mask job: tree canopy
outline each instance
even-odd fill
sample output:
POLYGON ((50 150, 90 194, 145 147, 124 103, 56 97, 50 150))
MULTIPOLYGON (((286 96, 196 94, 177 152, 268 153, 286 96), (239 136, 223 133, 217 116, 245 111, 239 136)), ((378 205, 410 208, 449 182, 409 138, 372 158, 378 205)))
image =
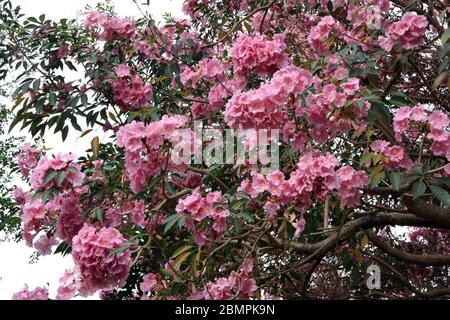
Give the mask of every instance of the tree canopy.
MULTIPOLYGON (((166 299, 445 298, 450 296, 450 212, 449 53, 448 1, 407 1, 369 0, 359 1, 239 0, 221 1, 185 0, 183 20, 167 14, 159 25, 145 7, 132 0, 143 15, 125 18, 107 2, 84 10, 81 19, 53 21, 44 16, 26 17, 10 0, 0 0, 0 80, 14 79, 11 107, 15 115, 10 128, 21 127, 35 137, 59 134, 63 144, 69 134, 83 136, 101 127, 108 139, 94 138, 86 153, 55 154, 31 143, 23 144, 16 164, 31 188, 14 190, 14 199, 21 211, 10 210, 3 219, 20 220, 23 239, 41 254, 73 255, 74 268, 61 275, 58 300, 98 293, 105 299, 166 299), (223 155, 225 135, 234 133, 231 151, 242 146, 245 160, 241 161, 239 152, 223 155), (371 287, 367 279, 371 265, 381 268, 380 286, 371 287)), ((25 288, 13 299, 48 299, 48 287, 25 288)))

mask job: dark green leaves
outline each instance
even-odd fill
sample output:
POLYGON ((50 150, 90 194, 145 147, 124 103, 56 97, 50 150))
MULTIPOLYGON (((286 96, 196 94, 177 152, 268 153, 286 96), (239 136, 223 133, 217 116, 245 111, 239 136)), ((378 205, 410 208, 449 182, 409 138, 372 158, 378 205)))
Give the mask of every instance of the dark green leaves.
POLYGON ((400 179, 400 174, 397 172, 394 171, 389 174, 389 179, 393 188, 398 191, 400 187, 401 177, 400 179))
POLYGON ((64 171, 62 171, 58 173, 57 180, 57 185, 60 186, 63 182, 65 179, 67 175, 68 174, 64 171))
POLYGON ((416 199, 422 196, 425 192, 427 188, 425 183, 424 183, 422 179, 421 180, 414 182, 411 188, 412 196, 413 194, 413 199, 416 199))
POLYGON ((52 171, 49 171, 44 179, 44 184, 47 184, 52 180, 58 175, 58 172, 54 171, 50 170, 52 171))
POLYGON ((131 242, 123 242, 120 247, 116 249, 111 251, 108 256, 116 255, 120 254, 124 252, 129 248, 131 244, 134 244, 131 242))
POLYGON ((168 216, 165 221, 164 233, 166 234, 169 230, 170 231, 177 222, 180 224, 180 221, 184 222, 185 219, 186 218, 178 214, 174 214, 169 216, 168 216))
POLYGON ((446 206, 450 206, 450 196, 448 192, 439 186, 433 185, 429 187, 431 191, 436 197, 438 199, 446 206))

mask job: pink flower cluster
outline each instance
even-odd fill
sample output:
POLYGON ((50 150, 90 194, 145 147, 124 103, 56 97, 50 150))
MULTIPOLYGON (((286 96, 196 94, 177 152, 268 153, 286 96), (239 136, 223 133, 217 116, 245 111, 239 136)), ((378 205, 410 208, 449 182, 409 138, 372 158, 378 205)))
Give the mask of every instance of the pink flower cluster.
POLYGON ((56 228, 56 235, 61 239, 71 245, 73 237, 77 235, 79 231, 84 225, 84 220, 82 216, 82 209, 80 203, 79 194, 75 193, 72 193, 66 196, 65 196, 62 202, 59 215, 57 219, 56 228))
POLYGON ((104 14, 96 11, 91 11, 86 17, 84 24, 85 29, 94 32, 101 40, 106 41, 112 41, 120 39, 130 39, 134 37, 136 30, 135 22, 129 19, 111 18, 104 14))
POLYGON ((362 101, 354 97, 360 88, 359 79, 355 78, 349 78, 344 82, 337 84, 333 83, 327 84, 322 87, 316 88, 318 92, 314 93, 310 92, 307 97, 305 107, 299 106, 296 111, 297 115, 306 114, 308 123, 312 125, 311 136, 318 142, 324 142, 329 136, 333 136, 338 132, 347 132, 353 128, 351 124, 354 122, 364 126, 365 120, 371 104, 366 101, 362 101), (362 103, 362 107, 358 107, 358 102, 362 103))
POLYGON ((389 169, 394 169, 398 168, 409 169, 413 166, 413 163, 402 147, 397 145, 391 146, 389 142, 382 140, 377 140, 372 143, 371 147, 373 151, 377 152, 382 154, 388 158, 388 161, 385 166, 389 169))
POLYGON ((267 39, 265 36, 258 34, 252 36, 243 34, 242 33, 233 44, 231 51, 231 55, 235 74, 236 73, 240 73, 247 74, 249 71, 254 70, 258 76, 264 77, 274 72, 287 65, 289 61, 284 51, 286 49, 286 45, 284 41, 284 36, 280 34, 275 35, 272 40, 267 39))
POLYGON ((313 77, 309 71, 290 65, 276 72, 270 82, 261 86, 260 88, 244 92, 234 94, 227 104, 225 112, 225 120, 231 128, 241 128, 245 129, 252 128, 278 128, 287 121, 287 112, 283 107, 287 100, 289 94, 301 94, 309 86, 313 83, 313 77))
POLYGON ((19 155, 17 161, 20 169, 23 176, 28 177, 29 174, 32 169, 37 165, 40 155, 40 153, 38 149, 32 146, 28 143, 25 143, 22 147, 22 151, 19 155))
POLYGON ((424 42, 424 36, 428 23, 426 17, 412 12, 405 13, 400 21, 392 23, 392 25, 388 28, 387 33, 387 37, 383 37, 379 38, 379 42, 381 47, 387 51, 390 52, 395 44, 399 44, 403 48, 408 49, 412 49, 423 44, 424 42))
POLYGON ((341 205, 346 206, 355 206, 359 204, 362 193, 361 189, 367 186, 369 182, 367 175, 364 171, 356 171, 350 166, 345 166, 339 169, 338 169, 336 173, 338 182, 338 187, 337 191, 339 196, 341 199, 341 205))
POLYGON ((144 292, 148 292, 152 290, 157 284, 159 281, 160 276, 156 274, 152 273, 149 273, 143 276, 143 281, 140 285, 140 289, 144 292))
POLYGON ((148 126, 143 123, 134 121, 120 128, 117 133, 117 145, 125 150, 125 164, 127 176, 130 182, 131 190, 136 193, 142 191, 149 178, 158 174, 163 166, 162 160, 157 151, 162 145, 165 139, 170 139, 175 137, 175 129, 184 126, 187 121, 186 117, 181 115, 173 116, 169 116, 165 115, 160 121, 150 123, 148 126))
POLYGON ((70 270, 66 270, 62 277, 59 280, 59 284, 60 284, 57 290, 57 294, 56 299, 61 300, 68 300, 72 299, 75 295, 79 286, 79 282, 74 271, 70 270))
MULTIPOLYGON (((180 199, 176 207, 176 211, 180 214, 184 215, 188 215, 185 224, 188 229, 191 230, 195 228, 194 222, 200 222, 208 218, 212 219, 213 223, 212 229, 217 233, 220 234, 226 230, 227 218, 230 214, 224 205, 227 201, 222 196, 222 192, 210 192, 203 198, 198 192, 194 192, 184 199, 180 199)), ((206 241, 206 237, 203 230, 199 229, 195 231, 194 239, 199 246, 205 245, 206 241)))
POLYGON ((116 72, 123 77, 118 79, 113 80, 112 84, 111 84, 113 91, 115 101, 120 108, 125 111, 135 110, 143 106, 147 106, 151 103, 153 91, 153 87, 149 84, 145 84, 141 78, 137 75, 133 77, 129 80, 124 78, 126 73, 125 67, 121 66, 116 72))
POLYGON ((81 166, 73 161, 77 158, 74 154, 70 153, 68 154, 57 154, 50 158, 42 157, 33 171, 30 178, 30 182, 35 191, 39 191, 57 187, 55 188, 69 189, 72 187, 81 185, 84 178, 84 174, 80 172, 81 166), (61 184, 57 184, 57 175, 47 182, 45 181, 47 176, 51 170, 58 172, 65 172, 65 177, 61 184))
POLYGON ((123 286, 126 281, 132 262, 131 254, 129 250, 124 251, 116 254, 111 254, 111 252, 122 247, 126 240, 118 230, 114 228, 97 228, 86 224, 73 239, 72 253, 75 264, 79 271, 84 287, 89 288, 95 291, 102 289, 110 289, 123 286))
POLYGON ((411 125, 415 123, 420 125, 427 124, 429 127, 429 133, 427 134, 427 138, 433 141, 431 149, 434 154, 438 156, 443 156, 450 160, 450 134, 447 129, 450 123, 448 116, 444 113, 440 111, 434 111, 430 114, 426 113, 424 105, 418 105, 414 107, 403 107, 399 109, 394 118, 393 125, 397 141, 402 141, 402 136, 404 135, 413 141, 416 140, 422 131, 420 127, 414 130, 414 126, 411 125))
POLYGON ((23 289, 16 293, 12 296, 12 300, 48 300, 48 294, 49 296, 48 290, 47 288, 39 287, 35 288, 34 290, 30 290, 28 289, 28 285, 25 285, 23 289))
POLYGON ((205 300, 227 300, 233 298, 237 293, 239 299, 248 299, 252 297, 257 288, 255 280, 250 278, 253 268, 253 263, 251 259, 245 260, 243 265, 239 272, 233 271, 228 278, 222 277, 213 282, 208 283, 202 294, 205 300))
POLYGON ((321 19, 317 25, 312 28, 308 37, 308 41, 312 49, 319 55, 323 56, 327 55, 330 51, 330 47, 334 40, 330 38, 332 32, 336 32, 341 29, 340 25, 332 16, 326 16, 321 19))
POLYGON ((252 179, 245 179, 242 183, 238 190, 254 197, 266 191, 280 203, 288 203, 296 200, 303 212, 307 210, 311 207, 314 198, 320 202, 324 202, 331 194, 336 189, 340 197, 342 205, 346 205, 350 206, 359 204, 361 193, 359 190, 367 185, 368 181, 367 175, 362 171, 356 171, 352 168, 347 166, 335 171, 338 162, 334 156, 330 154, 323 155, 317 151, 311 151, 299 159, 296 170, 292 172, 289 179, 285 181, 284 174, 280 171, 273 171, 265 177, 255 172, 252 173, 252 179))
POLYGON ((145 202, 142 200, 136 200, 134 203, 134 205, 131 214, 131 218, 133 222, 139 225, 143 226, 145 221, 145 202))

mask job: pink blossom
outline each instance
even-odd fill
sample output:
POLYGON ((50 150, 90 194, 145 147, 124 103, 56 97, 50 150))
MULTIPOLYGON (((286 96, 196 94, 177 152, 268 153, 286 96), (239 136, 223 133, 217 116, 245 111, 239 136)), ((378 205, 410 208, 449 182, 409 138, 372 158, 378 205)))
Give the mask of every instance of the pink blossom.
MULTIPOLYGON (((412 49, 423 44, 424 42, 424 35, 428 24, 427 20, 425 16, 419 15, 413 12, 406 12, 400 21, 392 23, 392 25, 388 28, 387 33, 388 38, 394 43, 398 43, 402 48, 408 49, 412 49)), ((389 48, 385 41, 384 43, 385 47, 389 48)))
POLYGON ((35 168, 38 163, 40 153, 38 149, 34 147, 32 147, 29 143, 25 143, 22 147, 22 151, 19 155, 17 160, 18 162, 19 167, 23 176, 28 176, 28 175, 33 168, 35 168))
POLYGON ((59 243, 55 237, 50 237, 50 238, 46 235, 42 235, 34 244, 35 249, 37 249, 40 254, 43 255, 48 255, 52 253, 52 247, 58 244, 59 243))
POLYGON ((145 217, 145 202, 142 200, 138 200, 134 202, 134 205, 131 214, 131 218, 133 222, 139 225, 144 225, 145 217))
POLYGON ((284 42, 284 37, 280 34, 274 36, 272 40, 267 39, 264 35, 257 34, 253 36, 241 34, 233 44, 231 51, 231 56, 233 60, 234 73, 244 72, 245 73, 252 69, 260 76, 265 76, 273 73, 288 64, 288 58, 284 52, 286 45, 284 42))
MULTIPOLYGON (((117 104, 121 109, 126 111, 139 109, 137 108, 142 107, 146 107, 150 105, 153 93, 153 87, 149 84, 145 84, 143 80, 137 75, 136 75, 129 80, 125 78, 120 78, 113 81, 111 85, 114 94, 114 98, 117 104)), ((123 74, 124 70, 120 70, 121 74, 123 74)))
POLYGON ((57 294, 56 299, 59 300, 69 300, 73 298, 75 296, 77 289, 76 277, 75 273, 71 270, 66 270, 64 274, 59 280, 59 284, 60 284, 57 290, 57 294))
POLYGON ((153 273, 149 273, 143 276, 143 281, 140 285, 141 290, 144 292, 149 292, 158 282, 158 275, 156 275, 153 273))
POLYGON ((297 239, 301 234, 304 230, 305 226, 305 221, 303 217, 301 218, 296 220, 293 225, 295 229, 294 235, 294 239, 297 239))
POLYGON ((78 234, 73 238, 72 253, 74 261, 79 270, 84 286, 93 290, 108 289, 124 286, 131 266, 132 260, 130 251, 128 250, 115 254, 109 254, 114 250, 121 248, 126 240, 117 229, 104 227, 100 229, 85 224, 78 234))
POLYGON ((124 64, 121 64, 117 66, 115 70, 117 76, 121 78, 129 76, 131 70, 129 66, 124 64))
POLYGON ((25 284, 24 288, 12 296, 12 300, 48 300, 48 289, 43 287, 38 287, 33 290, 29 290, 27 285, 25 284))
POLYGON ((63 59, 67 57, 69 53, 69 45, 67 44, 63 44, 59 49, 57 53, 57 58, 59 59, 63 59))

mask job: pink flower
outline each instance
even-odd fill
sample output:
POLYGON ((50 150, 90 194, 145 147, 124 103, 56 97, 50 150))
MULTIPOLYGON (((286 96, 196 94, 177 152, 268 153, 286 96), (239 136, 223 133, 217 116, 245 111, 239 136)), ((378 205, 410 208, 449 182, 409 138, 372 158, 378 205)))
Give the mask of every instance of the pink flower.
POLYGON ((69 45, 67 44, 63 44, 59 49, 57 53, 57 58, 59 59, 63 59, 67 57, 69 53, 69 45))
MULTIPOLYGON (((424 35, 428 24, 427 20, 425 16, 419 15, 413 12, 408 12, 403 15, 402 20, 395 22, 388 28, 387 33, 388 38, 394 43, 398 43, 402 48, 408 49, 412 49, 423 44, 424 42, 424 35)), ((389 49, 389 44, 388 46, 384 40, 383 46, 389 49)))
POLYGON ((392 49, 394 44, 391 38, 389 37, 379 37, 378 40, 380 47, 386 51, 386 52, 390 52, 392 49))
POLYGON ((206 235, 204 231, 200 229, 196 229, 194 233, 194 241, 199 247, 203 247, 206 243, 207 237, 206 239, 206 235))
POLYGON ((37 249, 40 254, 43 255, 48 255, 52 253, 52 247, 58 244, 59 243, 55 237, 50 237, 50 238, 46 235, 42 235, 34 244, 35 249, 37 249))
POLYGON ((91 11, 86 17, 84 24, 85 29, 88 30, 92 30, 98 27, 98 25, 103 23, 107 20, 107 16, 103 14, 96 11, 91 11))
POLYGON ((274 73, 271 82, 264 84, 259 88, 245 92, 239 92, 234 94, 232 98, 228 101, 225 112, 225 120, 231 128, 253 129, 254 128, 278 128, 287 121, 287 115, 286 110, 282 107, 286 102, 287 98, 292 94, 301 94, 306 88, 312 84, 313 78, 310 72, 293 66, 288 66, 274 73))
POLYGON ((111 228, 104 228, 99 229, 86 224, 73 239, 72 252, 74 261, 78 269, 85 287, 94 290, 107 289, 111 289, 125 285, 132 261, 131 254, 129 250, 124 251, 116 254, 111 254, 112 251, 122 247, 126 240, 117 229, 111 228))
POLYGON ((141 290, 144 292, 149 292, 158 282, 158 275, 156 275, 152 273, 149 273, 143 276, 143 281, 140 285, 141 290))
POLYGON ((347 96, 351 96, 355 94, 355 93, 359 88, 359 79, 357 78, 349 78, 346 83, 342 84, 341 86, 344 92, 347 96))
POLYGON ((77 235, 79 231, 84 225, 84 221, 82 217, 82 210, 79 202, 79 198, 75 195, 72 194, 64 199, 61 209, 61 213, 57 219, 56 228, 56 235, 62 240, 66 242, 71 246, 73 237, 77 235))
POLYGON ((286 45, 284 42, 284 37, 280 34, 274 36, 272 40, 267 39, 264 35, 257 34, 253 36, 241 34, 234 43, 231 49, 231 55, 233 62, 234 72, 239 73, 241 72, 246 73, 250 70, 254 70, 259 76, 263 77, 273 73, 288 64, 288 58, 284 52, 286 45))
POLYGON ((130 75, 130 72, 131 70, 129 66, 124 64, 121 64, 117 66, 115 70, 117 76, 120 78, 126 77, 130 75))
POLYGON ((48 288, 38 287, 33 290, 28 290, 28 285, 25 284, 24 288, 12 296, 12 300, 48 300, 48 288))
POLYGON ((386 156, 389 160, 386 165, 387 168, 400 168, 409 169, 412 167, 413 163, 409 156, 405 153, 403 148, 399 146, 391 146, 389 142, 380 140, 375 140, 377 141, 373 142, 371 147, 373 151, 380 153, 386 156))
POLYGON ((34 201, 32 201, 32 199, 23 206, 21 218, 25 225, 26 224, 27 224, 33 220, 40 220, 45 218, 45 210, 44 206, 40 197, 39 197, 34 201))
POLYGON ((310 45, 318 55, 324 56, 328 54, 330 50, 329 49, 330 45, 328 41, 329 37, 333 30, 339 29, 339 23, 332 16, 326 16, 321 19, 319 23, 311 29, 308 37, 308 41, 310 45))
POLYGON ((201 75, 209 79, 214 79, 215 77, 224 75, 224 67, 222 63, 217 59, 213 58, 214 59, 205 59, 207 58, 203 59, 199 62, 200 72, 201 75))
POLYGON ((145 221, 145 204, 143 200, 138 200, 134 202, 133 211, 132 209, 131 215, 132 221, 137 224, 143 226, 145 221))
POLYGON ((122 219, 123 215, 120 209, 115 207, 110 207, 106 210, 104 218, 104 225, 107 227, 116 227, 122 224, 122 219))
POLYGON ((59 300, 68 300, 72 299, 75 295, 77 290, 77 286, 75 273, 71 270, 66 270, 64 274, 59 280, 60 285, 57 290, 57 294, 56 299, 59 300))
MULTIPOLYGON (((137 75, 136 75, 130 79, 122 78, 117 79, 112 82, 111 86, 113 90, 114 98, 117 104, 122 110, 126 111, 135 110, 141 107, 146 107, 150 105, 153 93, 153 89, 151 84, 145 84, 141 78, 137 75)), ((122 73, 125 70, 121 70, 122 73)))
POLYGON ((350 206, 359 205, 360 201, 360 198, 362 194, 361 189, 365 188, 369 184, 369 179, 367 175, 364 171, 356 171, 350 166, 344 166, 336 172, 338 180, 339 186, 337 190, 339 195, 341 198, 341 206, 350 206))
POLYGON ((444 129, 449 126, 449 119, 447 115, 444 112, 440 111, 433 111, 428 117, 428 121, 432 129, 444 129))
POLYGON ((294 224, 293 225, 295 229, 294 235, 294 239, 297 239, 301 234, 304 230, 305 226, 305 221, 303 217, 301 218, 296 220, 294 224))
POLYGON ((32 147, 29 143, 25 143, 22 147, 22 151, 19 155, 17 160, 18 162, 19 167, 23 176, 28 176, 28 175, 33 168, 35 168, 38 163, 40 153, 38 149, 34 147, 32 147))

